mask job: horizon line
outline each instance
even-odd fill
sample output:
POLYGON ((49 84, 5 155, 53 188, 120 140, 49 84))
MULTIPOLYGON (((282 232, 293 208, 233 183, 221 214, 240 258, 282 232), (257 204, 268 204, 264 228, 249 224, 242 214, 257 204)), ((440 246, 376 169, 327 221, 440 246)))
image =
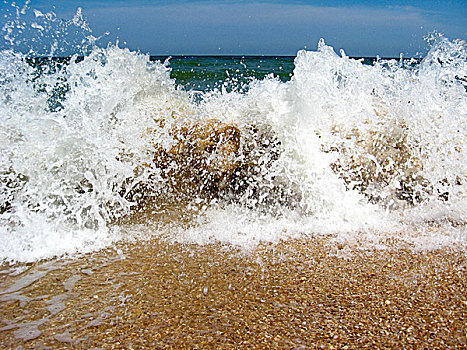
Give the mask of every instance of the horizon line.
MULTIPOLYGON (((270 54, 153 54, 145 53, 151 58, 157 57, 172 58, 195 57, 221 57, 244 58, 271 58, 276 57, 289 58, 293 58, 297 57, 296 55, 276 54, 278 55, 270 54)), ((374 56, 345 56, 351 59, 377 59, 375 58, 384 59, 419 59, 422 57, 408 56, 383 56, 378 55, 374 56)), ((56 59, 59 58, 64 59, 72 57, 76 55, 72 55, 56 56, 40 55, 36 56, 30 56, 26 58, 33 59, 39 59, 37 58, 45 59, 52 58, 56 59)), ((84 57, 87 55, 78 54, 77 57, 84 57)))

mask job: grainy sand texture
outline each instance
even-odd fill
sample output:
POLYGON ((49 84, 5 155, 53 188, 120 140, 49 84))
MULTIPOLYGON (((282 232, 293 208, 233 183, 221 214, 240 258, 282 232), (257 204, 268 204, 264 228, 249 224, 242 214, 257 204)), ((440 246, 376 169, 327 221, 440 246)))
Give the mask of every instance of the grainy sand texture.
POLYGON ((380 250, 354 248, 332 244, 328 238, 291 240, 272 245, 262 245, 253 251, 245 252, 221 245, 192 246, 156 239, 130 244, 69 260, 52 260, 28 265, 2 266, 0 272, 0 348, 5 349, 315 349, 391 349, 395 348, 416 349, 465 349, 467 324, 466 255, 464 251, 447 249, 416 252, 403 248, 380 250))

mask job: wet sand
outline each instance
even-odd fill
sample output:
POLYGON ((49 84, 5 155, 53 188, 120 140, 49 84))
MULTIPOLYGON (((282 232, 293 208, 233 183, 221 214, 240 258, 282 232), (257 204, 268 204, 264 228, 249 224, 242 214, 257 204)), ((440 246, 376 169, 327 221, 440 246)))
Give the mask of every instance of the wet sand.
POLYGON ((276 245, 264 245, 252 252, 243 252, 221 245, 190 246, 156 240, 128 244, 70 260, 53 260, 27 265, 1 266, 0 274, 0 348, 11 349, 210 349, 274 349, 447 348, 466 348, 467 300, 466 255, 464 251, 448 250, 414 252, 402 247, 390 250, 367 250, 332 244, 325 238, 282 242, 276 245))

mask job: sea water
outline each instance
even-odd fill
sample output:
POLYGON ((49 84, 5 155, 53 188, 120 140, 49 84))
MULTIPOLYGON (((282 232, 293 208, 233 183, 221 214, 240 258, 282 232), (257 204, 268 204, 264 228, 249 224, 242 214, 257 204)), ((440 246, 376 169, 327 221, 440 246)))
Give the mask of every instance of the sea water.
MULTIPOLYGON (((0 54, 0 262, 27 262, 66 254, 83 253, 107 247, 121 240, 161 236, 169 239, 201 244, 219 242, 249 248, 264 242, 329 235, 336 240, 378 242, 392 234, 418 247, 435 248, 453 244, 466 247, 467 191, 466 117, 467 111, 467 43, 433 35, 428 53, 421 59, 379 59, 367 60, 347 57, 344 51, 337 53, 321 39, 316 50, 300 50, 295 57, 189 57, 157 58, 113 44, 100 48, 79 11, 71 21, 60 21, 58 31, 54 15, 35 11, 28 23, 19 19, 22 9, 17 9, 17 17, 2 28, 7 47, 0 54), (226 161, 239 165, 221 185, 204 174, 205 168, 186 169, 197 163, 188 158, 184 163, 154 161, 157 152, 169 152, 182 136, 175 131, 214 121, 239 130, 240 150, 226 161), (46 58, 37 58, 34 50, 17 49, 26 43, 19 32, 30 31, 28 38, 41 38, 53 29, 56 36, 46 58), (60 35, 72 35, 79 52, 76 56, 61 57, 60 35), (173 179, 186 175, 182 182, 192 186, 188 192, 173 186, 173 179)), ((215 150, 201 164, 211 164, 225 160, 215 150)))

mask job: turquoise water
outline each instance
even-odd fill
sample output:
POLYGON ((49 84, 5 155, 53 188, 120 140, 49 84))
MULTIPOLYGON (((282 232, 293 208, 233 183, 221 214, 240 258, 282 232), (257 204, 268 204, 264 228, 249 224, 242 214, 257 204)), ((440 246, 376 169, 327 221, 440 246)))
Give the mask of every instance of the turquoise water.
MULTIPOLYGON (((202 93, 213 92, 232 92, 247 93, 252 83, 272 78, 284 83, 290 81, 293 75, 295 56, 150 56, 150 61, 164 64, 170 69, 170 78, 174 80, 177 87, 185 91, 202 93)), ((42 57, 28 58, 27 61, 34 70, 33 80, 41 80, 43 75, 51 75, 66 71, 66 67, 72 62, 78 63, 84 60, 83 56, 76 57, 42 57)), ((59 111, 63 106, 63 102, 70 87, 65 77, 56 83, 54 87, 46 89, 48 96, 48 106, 51 111, 59 111)), ((365 58, 352 58, 360 61, 365 65, 372 66, 377 61, 377 57, 367 57, 365 58)), ((199 99, 203 96, 194 94, 194 99, 199 99)), ((391 60, 389 57, 383 60, 391 60)), ((404 59, 405 62, 412 59, 404 59)))
MULTIPOLYGON (((204 93, 214 91, 247 93, 253 82, 261 81, 267 78, 272 78, 284 83, 290 81, 293 76, 295 56, 150 56, 150 61, 164 63, 170 70, 170 78, 174 80, 177 87, 185 91, 204 93)), ((77 64, 84 59, 83 55, 76 57, 42 57, 28 58, 27 62, 34 68, 34 80, 43 75, 52 75, 61 70, 65 72, 72 59, 77 64)), ((49 99, 48 104, 51 111, 62 109, 62 103, 69 88, 65 77, 61 82, 57 82, 53 88, 48 90, 49 99)), ((363 57, 361 58, 351 58, 361 62, 367 66, 373 66, 379 58, 373 57, 363 57)), ((401 60, 393 58, 383 58, 384 61, 404 62, 403 67, 410 67, 409 61, 419 62, 419 60, 410 58, 401 60)))
MULTIPOLYGON (((241 92, 246 92, 251 82, 255 80, 263 80, 265 77, 272 76, 283 82, 289 81, 293 75, 294 63, 295 56, 150 56, 151 61, 155 61, 168 62, 171 69, 171 75, 180 87, 186 90, 192 90, 205 92, 211 90, 224 88, 228 91, 235 90, 241 92)), ((375 57, 360 58, 365 65, 373 65, 376 59, 375 57)))
MULTIPOLYGON (((234 89, 245 91, 251 81, 264 79, 267 75, 272 75, 284 82, 290 80, 294 66, 294 57, 290 56, 184 56, 176 56, 168 58, 171 69, 171 77, 175 79, 178 85, 187 90, 196 90, 203 91, 226 88, 230 90, 234 89)), ((152 61, 159 60, 164 62, 168 57, 150 56, 152 61)))

